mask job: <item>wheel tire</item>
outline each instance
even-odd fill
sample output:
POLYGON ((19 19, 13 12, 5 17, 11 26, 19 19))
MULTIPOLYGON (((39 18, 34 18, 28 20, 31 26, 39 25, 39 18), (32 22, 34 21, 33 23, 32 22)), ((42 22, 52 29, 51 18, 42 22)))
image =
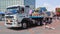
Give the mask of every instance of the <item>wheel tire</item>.
POLYGON ((40 26, 40 22, 38 22, 37 25, 40 26))
POLYGON ((22 28, 26 29, 27 27, 27 23, 22 23, 22 28))

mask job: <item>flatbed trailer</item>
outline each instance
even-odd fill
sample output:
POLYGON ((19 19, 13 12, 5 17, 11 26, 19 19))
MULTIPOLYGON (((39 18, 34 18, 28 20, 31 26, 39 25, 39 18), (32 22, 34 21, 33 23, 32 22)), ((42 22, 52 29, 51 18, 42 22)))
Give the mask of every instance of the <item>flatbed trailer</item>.
POLYGON ((34 19, 33 23, 35 20, 35 24, 38 25, 42 26, 43 24, 43 18, 45 17, 41 16, 32 16, 30 17, 33 21, 34 19))

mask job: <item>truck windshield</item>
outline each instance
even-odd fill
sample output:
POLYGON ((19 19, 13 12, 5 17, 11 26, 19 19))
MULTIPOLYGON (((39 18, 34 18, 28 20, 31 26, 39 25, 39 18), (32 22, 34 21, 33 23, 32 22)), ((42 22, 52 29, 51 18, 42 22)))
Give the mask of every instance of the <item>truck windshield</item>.
POLYGON ((17 13, 17 9, 8 9, 6 13, 8 15, 16 14, 17 13))
POLYGON ((6 14, 10 15, 8 14, 16 14, 19 9, 18 7, 8 7, 6 13, 6 14))

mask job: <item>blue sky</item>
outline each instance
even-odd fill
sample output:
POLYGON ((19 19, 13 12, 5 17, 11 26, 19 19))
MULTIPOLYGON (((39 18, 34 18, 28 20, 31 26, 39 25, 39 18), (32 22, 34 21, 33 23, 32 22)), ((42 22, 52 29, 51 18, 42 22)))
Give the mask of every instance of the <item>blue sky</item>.
POLYGON ((60 7, 60 0, 36 0, 36 8, 39 7, 43 6, 46 7, 47 7, 47 9, 52 11, 53 10, 57 7, 60 7))

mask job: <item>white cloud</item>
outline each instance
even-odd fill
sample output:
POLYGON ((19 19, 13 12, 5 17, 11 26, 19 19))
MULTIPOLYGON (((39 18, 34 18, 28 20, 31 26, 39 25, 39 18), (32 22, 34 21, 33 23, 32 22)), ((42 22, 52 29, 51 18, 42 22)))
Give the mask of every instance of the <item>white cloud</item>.
POLYGON ((56 5, 55 9, 56 7, 59 8, 60 8, 60 5, 56 5))
POLYGON ((42 7, 46 7, 48 11, 53 11, 54 12, 55 11, 55 7, 52 5, 48 3, 43 3, 42 7))
POLYGON ((53 6, 51 4, 45 3, 42 5, 44 6, 48 9, 46 10, 52 11, 53 10, 53 6))
POLYGON ((52 11, 55 12, 55 8, 60 8, 60 5, 55 5, 55 6, 49 3, 45 2, 38 7, 46 7, 48 11, 52 11))

